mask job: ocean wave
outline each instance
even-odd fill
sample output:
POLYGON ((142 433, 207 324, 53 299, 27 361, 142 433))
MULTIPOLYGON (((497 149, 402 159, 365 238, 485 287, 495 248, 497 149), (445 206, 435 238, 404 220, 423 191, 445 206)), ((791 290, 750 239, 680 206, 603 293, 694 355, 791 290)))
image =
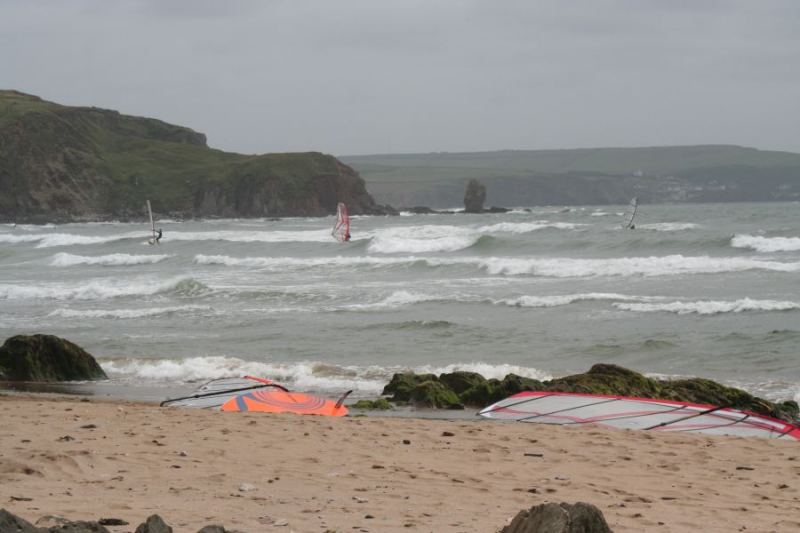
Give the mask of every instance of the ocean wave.
POLYGON ((0 234, 0 243, 18 244, 23 243, 37 243, 36 248, 45 248, 63 246, 100 244, 134 238, 140 238, 144 240, 147 236, 146 232, 131 232, 127 233, 109 236, 90 236, 77 234, 63 233, 46 233, 19 235, 13 234, 0 234))
POLYGON ((173 241, 209 241, 207 240, 250 243, 255 242, 281 243, 290 242, 312 242, 337 243, 332 237, 329 228, 320 230, 284 231, 281 230, 269 231, 232 231, 228 230, 201 232, 189 232, 173 231, 164 234, 164 242, 173 241))
POLYGON ((150 264, 154 264, 164 260, 172 256, 166 254, 142 255, 135 255, 119 253, 97 256, 84 256, 71 254, 62 252, 54 255, 50 264, 51 266, 62 267, 69 267, 79 265, 123 266, 150 264))
POLYGON ((667 232, 691 230, 700 227, 700 225, 695 223, 663 222, 665 223, 656 223, 636 225, 637 230, 638 229, 667 232))
POLYGON ((665 303, 617 303, 613 305, 621 310, 643 312, 669 312, 679 314, 689 314, 710 315, 728 313, 736 313, 756 311, 781 311, 800 310, 800 303, 788 301, 766 300, 756 300, 748 298, 744 298, 733 301, 702 301, 684 302, 680 301, 665 303))
POLYGON ((493 233, 512 233, 516 234, 527 233, 547 229, 554 229, 573 230, 585 226, 587 224, 559 222, 536 221, 532 222, 504 222, 486 226, 482 226, 478 228, 478 232, 493 233))
POLYGON ((563 258, 541 259, 519 258, 491 258, 479 261, 480 266, 492 275, 530 275, 561 278, 578 277, 631 276, 661 276, 734 272, 752 270, 764 270, 782 272, 800 272, 800 262, 785 262, 760 260, 747 258, 670 255, 666 256, 614 258, 604 259, 579 259, 563 258))
POLYGON ((444 366, 369 366, 339 365, 314 361, 293 362, 289 363, 247 361, 236 357, 210 356, 158 360, 146 359, 99 359, 99 363, 112 379, 131 379, 154 383, 201 383, 212 379, 250 375, 268 378, 295 390, 330 392, 353 390, 359 395, 379 395, 394 373, 411 371, 419 373, 442 373, 462 370, 480 373, 483 377, 500 379, 510 373, 541 380, 550 379, 551 375, 534 368, 504 364, 493 364, 481 362, 457 363, 444 366))
POLYGON ((660 276, 719 273, 759 270, 782 272, 800 272, 800 262, 785 262, 739 257, 684 256, 679 254, 664 256, 609 258, 603 259, 491 257, 486 258, 466 257, 424 257, 411 255, 402 257, 337 256, 300 259, 289 257, 257 257, 239 258, 228 256, 196 255, 194 259, 196 264, 256 267, 279 270, 290 268, 301 269, 325 268, 338 269, 368 266, 375 268, 421 265, 431 268, 443 268, 457 266, 484 270, 491 275, 514 276, 536 276, 562 278, 581 277, 636 276, 660 276))
POLYGON ((92 300, 136 296, 148 296, 163 293, 170 293, 174 295, 187 297, 200 295, 208 291, 208 287, 192 278, 180 277, 168 280, 158 281, 92 281, 76 286, 50 285, 39 284, 35 285, 0 284, 0 299, 44 299, 67 300, 92 300))
POLYGON ((457 295, 449 295, 445 297, 427 293, 418 293, 403 290, 394 292, 385 298, 377 302, 361 304, 352 304, 341 306, 342 310, 367 310, 392 309, 416 304, 425 302, 442 301, 461 301, 457 295))
POLYGON ((419 253, 452 252, 468 248, 476 243, 481 236, 480 233, 470 228, 447 225, 424 225, 420 226, 408 226, 384 229, 375 233, 368 247, 369 252, 386 254, 405 253, 419 253))
POLYGON ((767 253, 791 251, 800 251, 800 238, 796 237, 766 237, 743 234, 741 235, 735 235, 730 242, 731 246, 737 248, 748 248, 761 253, 767 253))
POLYGON ((88 318, 131 319, 180 314, 193 314, 199 311, 204 312, 212 311, 212 308, 208 306, 192 305, 182 306, 162 307, 139 309, 118 309, 94 310, 57 309, 48 314, 49 317, 74 318, 88 318))
POLYGON ((580 293, 578 294, 539 296, 535 296, 525 295, 515 298, 496 300, 492 303, 518 307, 552 307, 568 305, 574 303, 586 301, 613 301, 634 302, 649 301, 655 297, 634 296, 612 293, 580 293))

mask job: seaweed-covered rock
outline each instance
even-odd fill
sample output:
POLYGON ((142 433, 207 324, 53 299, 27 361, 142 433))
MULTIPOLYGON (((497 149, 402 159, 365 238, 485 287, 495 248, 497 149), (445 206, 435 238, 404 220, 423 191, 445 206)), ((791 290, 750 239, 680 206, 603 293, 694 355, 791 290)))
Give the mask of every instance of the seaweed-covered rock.
POLYGON ((479 374, 474 372, 462 371, 457 371, 450 373, 443 373, 439 375, 439 381, 441 382, 459 395, 469 389, 486 382, 486 378, 479 374))
POLYGON ((655 398, 661 391, 661 387, 657 381, 646 377, 641 374, 613 364, 594 364, 587 373, 572 375, 552 380, 545 383, 545 390, 559 392, 619 395, 655 398))
POLYGON ((107 379, 106 375, 92 355, 70 341, 55 336, 37 334, 37 335, 20 335, 9 338, 0 349, 0 379, 11 381, 65 381, 107 379))
POLYGON ((440 408, 455 409, 464 409, 457 395, 453 391, 437 380, 429 380, 421 383, 414 388, 411 392, 409 400, 416 407, 440 408))
POLYGON ((368 410, 389 410, 393 408, 389 401, 385 398, 379 398, 374 400, 369 400, 363 399, 358 401, 349 407, 351 408, 368 410))
POLYGON ((427 381, 438 381, 438 377, 433 374, 416 374, 412 372, 395 373, 392 378, 389 384, 384 387, 382 395, 393 395, 390 401, 399 402, 406 402, 410 401, 412 391, 420 384, 427 381))
POLYGON ((48 533, 111 533, 107 528, 97 522, 79 521, 76 521, 65 524, 51 527, 45 530, 48 533))
POLYGON ((562 503, 547 503, 531 507, 529 510, 520 511, 514 518, 510 524, 502 529, 500 533, 612 533, 601 511, 591 504, 580 502, 574 504, 562 503))
POLYGON ((544 384, 537 380, 513 374, 508 374, 502 380, 492 379, 486 380, 458 394, 460 399, 465 405, 479 407, 483 407, 503 399, 519 392, 529 390, 544 390, 544 384))

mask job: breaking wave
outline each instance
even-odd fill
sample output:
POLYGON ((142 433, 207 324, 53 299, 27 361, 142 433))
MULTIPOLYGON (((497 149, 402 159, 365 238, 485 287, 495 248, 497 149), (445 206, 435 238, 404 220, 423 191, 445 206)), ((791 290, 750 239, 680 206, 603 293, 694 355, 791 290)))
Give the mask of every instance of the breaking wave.
POLYGON ((586 224, 558 222, 538 221, 532 222, 524 222, 520 223, 504 222, 478 228, 478 232, 495 233, 512 233, 516 234, 533 232, 545 229, 556 229, 573 230, 587 225, 586 224))
POLYGON ((165 254, 157 255, 135 255, 119 253, 99 256, 87 256, 75 255, 67 253, 57 253, 52 259, 51 266, 62 267, 69 267, 79 265, 125 266, 148 264, 154 264, 164 260, 172 256, 165 254))
POLYGON ((615 303, 614 306, 622 310, 644 312, 669 312, 679 314, 689 314, 710 315, 728 313, 737 313, 755 311, 781 311, 800 310, 800 303, 788 301, 764 300, 755 300, 748 298, 731 301, 707 301, 656 303, 615 303))
POLYGON ((124 282, 106 281, 91 281, 77 286, 43 285, 26 285, 0 284, 0 299, 44 299, 67 300, 93 300, 135 296, 148 296, 163 293, 168 293, 179 296, 194 296, 204 293, 210 289, 192 278, 181 277, 159 282, 149 281, 124 282))
POLYGON ((37 243, 36 248, 43 248, 76 245, 84 245, 99 244, 123 240, 135 238, 141 238, 143 241, 147 235, 143 232, 130 232, 128 233, 110 236, 92 236, 64 233, 49 233, 18 235, 12 234, 0 234, 0 243, 18 244, 21 243, 37 243))
POLYGON ((368 248, 370 252, 383 254, 406 253, 452 252, 468 248, 476 243, 481 236, 479 232, 469 228, 446 225, 424 225, 393 228, 386 229, 378 232, 373 236, 368 248))
POLYGON ((655 297, 633 296, 614 293, 580 293, 580 294, 537 296, 524 295, 516 298, 497 300, 493 303, 519 307, 553 307, 567 305, 578 302, 589 301, 611 301, 634 302, 648 301, 656 298, 655 297))
POLYGON ((542 380, 552 378, 549 374, 533 368, 504 364, 493 364, 481 362, 460 363, 437 367, 428 365, 415 367, 395 365, 391 366, 372 365, 368 366, 342 365, 312 361, 287 363, 247 361, 236 357, 211 356, 176 359, 149 360, 137 359, 98 360, 110 377, 165 383, 201 383, 212 379, 250 375, 268 378, 293 389, 307 390, 314 392, 338 392, 353 389, 357 394, 379 395, 394 373, 408 371, 420 373, 440 373, 461 370, 479 373, 485 377, 501 379, 509 373, 542 380))
POLYGON ((744 234, 740 235, 735 235, 730 242, 731 246, 737 248, 748 248, 763 253, 781 252, 790 251, 800 251, 800 238, 796 237, 770 237, 754 236, 744 234))
POLYGON ((212 311, 212 307, 206 306, 189 305, 185 306, 160 307, 143 309, 125 309, 91 310, 57 309, 47 315, 51 317, 72 318, 92 318, 127 319, 142 318, 158 316, 164 316, 187 313, 192 314, 199 311, 205 312, 212 311))
POLYGON ((183 232, 173 231, 164 237, 164 241, 205 241, 209 240, 218 241, 243 242, 269 242, 273 243, 290 242, 313 242, 336 243, 331 236, 329 229, 321 230, 285 231, 276 230, 272 231, 224 231, 196 232, 183 232))

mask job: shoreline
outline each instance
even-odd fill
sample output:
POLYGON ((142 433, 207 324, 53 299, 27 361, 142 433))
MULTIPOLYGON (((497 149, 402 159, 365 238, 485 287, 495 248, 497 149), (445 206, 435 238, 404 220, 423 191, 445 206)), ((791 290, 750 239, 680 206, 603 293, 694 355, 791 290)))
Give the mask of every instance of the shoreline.
POLYGON ((49 513, 77 521, 113 517, 127 520, 132 526, 108 527, 113 532, 127 531, 155 512, 178 532, 195 531, 212 522, 243 531, 498 531, 519 511, 544 502, 589 502, 600 508, 613 531, 684 531, 789 530, 800 526, 795 510, 800 506, 800 450, 795 443, 762 439, 627 431, 595 427, 572 428, 478 420, 437 420, 384 416, 325 418, 253 413, 224 413, 193 409, 163 408, 144 402, 22 393, 0 394, 0 414, 5 431, 0 436, 0 499, 7 510, 31 522, 49 513))

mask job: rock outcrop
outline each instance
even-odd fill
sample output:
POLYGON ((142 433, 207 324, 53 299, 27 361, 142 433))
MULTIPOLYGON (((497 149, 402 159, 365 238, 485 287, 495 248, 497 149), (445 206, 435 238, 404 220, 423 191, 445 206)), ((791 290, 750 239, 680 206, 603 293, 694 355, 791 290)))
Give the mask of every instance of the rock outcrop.
POLYGON ((20 335, 8 338, 0 349, 0 380, 11 381, 66 381, 108 379, 106 375, 92 355, 73 343, 57 336, 36 334, 38 335, 20 335))
POLYGON ((486 200, 486 187, 477 180, 472 178, 468 183, 466 189, 464 199, 465 212, 470 213, 483 213, 483 206, 486 200))
POLYGON ((337 202, 346 202, 351 214, 395 214, 393 208, 377 205, 366 189, 364 181, 354 170, 332 156, 315 152, 248 155, 223 152, 209 148, 202 133, 153 119, 123 115, 113 110, 62 106, 18 91, 0 91, 0 221, 52 222, 112 219, 145 219, 145 200, 150 199, 156 215, 176 218, 209 217, 321 216, 335 213, 337 202))
MULTIPOLYGON (((31 524, 22 518, 18 517, 4 509, 0 509, 0 533, 111 533, 101 522, 113 522, 117 525, 124 525, 128 522, 115 519, 102 519, 98 521, 69 521, 65 519, 59 519, 58 525, 39 527, 31 524)), ((135 533, 173 533, 173 528, 166 523, 159 515, 155 514, 150 516, 136 528, 135 533)), ((220 525, 206 525, 196 533, 243 533, 233 530, 229 530, 220 525)))
POLYGON ((574 504, 562 503, 547 503, 531 507, 529 510, 520 511, 514 518, 510 524, 502 529, 500 533, 612 533, 601 511, 592 504, 578 502, 574 504))
POLYGON ((529 390, 616 395, 682 401, 734 408, 769 416, 795 423, 800 415, 800 410, 796 401, 773 402, 754 396, 742 390, 725 386, 708 379, 696 378, 676 380, 656 380, 631 370, 612 364, 595 364, 588 372, 545 381, 509 374, 502 379, 486 379, 479 374, 468 372, 457 372, 439 375, 429 374, 399 373, 394 375, 382 392, 394 402, 424 407, 437 407, 452 408, 462 405, 483 407, 519 392, 529 390))

